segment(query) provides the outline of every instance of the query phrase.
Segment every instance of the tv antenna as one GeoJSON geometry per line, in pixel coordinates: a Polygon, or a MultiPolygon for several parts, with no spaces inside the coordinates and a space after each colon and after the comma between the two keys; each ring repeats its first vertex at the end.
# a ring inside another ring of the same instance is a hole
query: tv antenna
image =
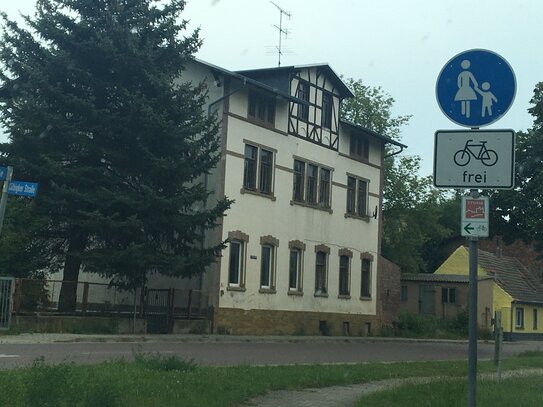
{"type": "Polygon", "coordinates": [[[289,33],[288,29],[284,28],[282,24],[283,16],[284,15],[290,19],[291,13],[287,12],[274,2],[270,1],[280,12],[280,20],[279,25],[273,25],[278,30],[279,34],[279,41],[276,50],[278,54],[278,66],[281,67],[281,56],[283,55],[282,46],[282,39],[284,34],[285,40],[289,33]]]}

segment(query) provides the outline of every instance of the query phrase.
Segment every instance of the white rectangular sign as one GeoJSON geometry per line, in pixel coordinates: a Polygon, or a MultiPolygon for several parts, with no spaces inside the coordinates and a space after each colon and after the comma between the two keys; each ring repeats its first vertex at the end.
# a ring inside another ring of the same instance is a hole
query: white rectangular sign
{"type": "Polygon", "coordinates": [[[511,189],[514,185],[514,161],[515,134],[513,130],[440,130],[435,133],[434,158],[434,186],[444,188],[479,189],[511,189]]]}
{"type": "Polygon", "coordinates": [[[477,198],[467,197],[463,196],[461,204],[462,205],[461,216],[461,235],[469,237],[489,237],[489,198],[485,196],[481,196],[477,198]]]}

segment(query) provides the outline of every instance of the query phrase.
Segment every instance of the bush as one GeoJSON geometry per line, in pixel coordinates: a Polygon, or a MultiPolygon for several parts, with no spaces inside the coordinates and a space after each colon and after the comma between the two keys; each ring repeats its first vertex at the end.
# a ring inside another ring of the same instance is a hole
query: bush
{"type": "Polygon", "coordinates": [[[197,367],[193,360],[185,361],[186,360],[181,360],[174,356],[163,356],[159,354],[141,353],[135,353],[134,356],[135,364],[140,367],[150,370],[163,371],[168,371],[191,372],[195,371],[197,367]]]}

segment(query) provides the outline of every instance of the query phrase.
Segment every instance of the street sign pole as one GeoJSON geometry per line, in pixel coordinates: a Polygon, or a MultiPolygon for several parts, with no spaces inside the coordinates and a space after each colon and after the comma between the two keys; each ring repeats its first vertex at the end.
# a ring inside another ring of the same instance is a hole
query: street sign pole
{"type": "MultiPolygon", "coordinates": [[[[478,313],[477,310],[478,278],[477,274],[478,264],[478,236],[473,237],[469,237],[469,322],[469,335],[468,358],[468,407],[476,407],[476,390],[477,368],[477,317],[478,313]]],[[[471,196],[478,199],[479,195],[478,189],[471,189],[471,196]]]]}
{"type": "Polygon", "coordinates": [[[3,184],[2,193],[0,201],[0,235],[2,230],[5,212],[6,210],[8,194],[8,190],[9,184],[11,180],[13,172],[13,167],[9,166],[8,166],[5,180],[3,184]]]}

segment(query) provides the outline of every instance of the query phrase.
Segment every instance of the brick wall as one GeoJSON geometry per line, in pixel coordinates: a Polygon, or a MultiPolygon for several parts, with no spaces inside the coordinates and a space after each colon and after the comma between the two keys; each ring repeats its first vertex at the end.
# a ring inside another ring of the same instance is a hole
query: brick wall
{"type": "Polygon", "coordinates": [[[269,310],[245,310],[229,308],[219,308],[215,314],[214,333],[240,335],[299,335],[366,336],[378,333],[379,325],[376,316],[370,315],[341,314],[337,313],[304,312],[269,310]]]}
{"type": "Polygon", "coordinates": [[[377,313],[380,326],[390,326],[392,322],[397,320],[400,306],[400,285],[401,271],[399,266],[381,256],[380,255],[378,263],[378,285],[377,289],[378,293],[377,300],[377,313]]]}

